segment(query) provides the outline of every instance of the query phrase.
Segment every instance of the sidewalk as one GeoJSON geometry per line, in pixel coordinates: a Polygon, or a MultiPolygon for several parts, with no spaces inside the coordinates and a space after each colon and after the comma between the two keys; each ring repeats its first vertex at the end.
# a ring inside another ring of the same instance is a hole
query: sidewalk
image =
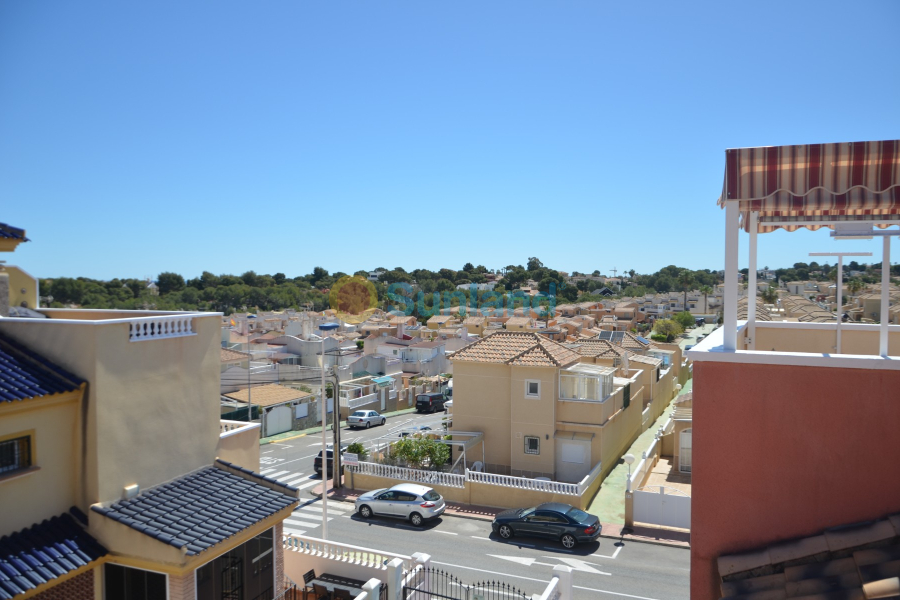
{"type": "MultiPolygon", "coordinates": [[[[290,431],[260,439],[260,445],[264,445],[272,443],[284,441],[322,432],[322,426],[300,430],[290,431]]],[[[416,411],[414,407],[397,411],[382,413],[383,416],[388,417],[397,416],[410,413],[416,411]]],[[[346,421],[341,421],[341,427],[346,427],[346,421]]],[[[329,429],[332,426],[328,425],[329,429]]]]}
{"type": "MultiPolygon", "coordinates": [[[[627,530],[623,525],[607,523],[601,519],[601,537],[626,541],[630,541],[685,548],[690,548],[689,540],[690,534],[686,532],[651,528],[638,526],[627,530]]],[[[490,522],[497,514],[507,509],[492,507],[478,506],[447,502],[444,515],[490,522]]],[[[328,501],[352,503],[364,492],[360,490],[341,489],[336,492],[329,486],[328,491],[328,501]]],[[[322,497],[322,483],[309,489],[310,494],[318,499],[322,497]]]]}

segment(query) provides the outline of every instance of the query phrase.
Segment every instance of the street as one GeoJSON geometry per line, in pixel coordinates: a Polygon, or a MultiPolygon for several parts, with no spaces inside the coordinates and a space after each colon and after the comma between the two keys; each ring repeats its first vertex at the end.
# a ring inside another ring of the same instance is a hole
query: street
{"type": "MultiPolygon", "coordinates": [[[[550,579],[552,568],[561,564],[570,566],[574,572],[575,597],[581,599],[601,596],[657,600],[689,598],[689,550],[600,537],[596,543],[581,545],[570,551],[549,540],[516,538],[506,541],[492,534],[490,521],[445,516],[417,528],[402,520],[377,517],[366,521],[356,515],[352,503],[328,502],[328,539],[373,549],[409,555],[419,551],[431,555],[433,567],[445,570],[468,584],[486,580],[499,580],[514,586],[527,594],[541,592],[550,579]]],[[[322,502],[307,491],[321,481],[313,472],[313,459],[321,448],[321,433],[261,446],[261,472],[301,489],[302,504],[285,523],[285,533],[322,537],[322,502]]],[[[441,414],[419,415],[413,413],[388,418],[387,426],[361,430],[342,429],[342,442],[372,440],[398,428],[426,425],[439,429],[441,414]]]]}

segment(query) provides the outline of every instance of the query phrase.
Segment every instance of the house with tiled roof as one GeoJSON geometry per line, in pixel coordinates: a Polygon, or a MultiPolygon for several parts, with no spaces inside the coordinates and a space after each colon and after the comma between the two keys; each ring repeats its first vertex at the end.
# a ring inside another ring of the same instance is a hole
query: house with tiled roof
{"type": "Polygon", "coordinates": [[[635,379],[618,377],[615,367],[591,363],[577,351],[535,332],[499,331],[464,347],[452,356],[454,379],[453,430],[483,433],[485,449],[485,468],[490,472],[526,477],[542,476],[565,482],[578,482],[597,467],[601,477],[614,466],[620,454],[638,433],[641,425],[641,402],[631,407],[631,397],[642,398],[643,390],[635,379]]]}

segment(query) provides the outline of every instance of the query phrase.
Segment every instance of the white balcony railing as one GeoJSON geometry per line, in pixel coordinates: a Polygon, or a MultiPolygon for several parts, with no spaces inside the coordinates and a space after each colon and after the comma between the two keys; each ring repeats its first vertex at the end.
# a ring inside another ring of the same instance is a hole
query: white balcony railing
{"type": "Polygon", "coordinates": [[[352,545],[299,535],[286,533],[283,537],[283,544],[286,550],[318,556],[341,562],[379,570],[385,570],[388,563],[394,559],[400,559],[403,563],[403,572],[410,571],[415,567],[415,560],[409,556],[374,550],[352,545]]]}
{"type": "Polygon", "coordinates": [[[197,335],[193,328],[193,320],[195,315],[179,315],[175,316],[163,316],[141,317],[127,320],[129,327],[129,341],[140,341],[158,339],[164,339],[197,335]]]}
{"type": "Polygon", "coordinates": [[[379,394],[373,393],[361,397],[348,399],[342,396],[340,399],[340,406],[353,409],[377,402],[379,394]]]}
{"type": "Polygon", "coordinates": [[[242,432],[260,428],[260,423],[251,423],[240,421],[224,420],[220,420],[220,438],[229,437],[232,435],[236,435],[242,432]]]}
{"type": "Polygon", "coordinates": [[[569,495],[580,495],[579,484],[539,480],[527,478],[466,470],[466,477],[469,481],[525,490],[541,491],[569,495]]]}
{"type": "Polygon", "coordinates": [[[415,469],[360,461],[359,465],[350,468],[356,473],[421,483],[428,483],[459,488],[465,488],[466,476],[457,474],[415,469]]]}

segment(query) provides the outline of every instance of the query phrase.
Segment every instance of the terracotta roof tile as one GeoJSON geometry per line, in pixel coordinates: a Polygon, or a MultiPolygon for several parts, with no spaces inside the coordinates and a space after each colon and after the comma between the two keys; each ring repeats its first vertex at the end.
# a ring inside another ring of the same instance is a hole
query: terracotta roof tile
{"type": "Polygon", "coordinates": [[[236,361],[241,361],[249,359],[250,355],[244,352],[236,351],[224,348],[220,348],[220,362],[225,363],[236,361]]]}
{"type": "Polygon", "coordinates": [[[461,349],[454,355],[452,360],[459,361],[506,364],[522,366],[567,366],[579,361],[579,354],[536,333],[526,332],[498,331],[461,349]]]}
{"type": "Polygon", "coordinates": [[[314,397],[310,393],[276,384],[269,384],[253,388],[251,394],[245,389],[223,395],[231,399],[242,402],[248,402],[248,396],[254,405],[265,406],[270,406],[309,397],[314,397]]]}

